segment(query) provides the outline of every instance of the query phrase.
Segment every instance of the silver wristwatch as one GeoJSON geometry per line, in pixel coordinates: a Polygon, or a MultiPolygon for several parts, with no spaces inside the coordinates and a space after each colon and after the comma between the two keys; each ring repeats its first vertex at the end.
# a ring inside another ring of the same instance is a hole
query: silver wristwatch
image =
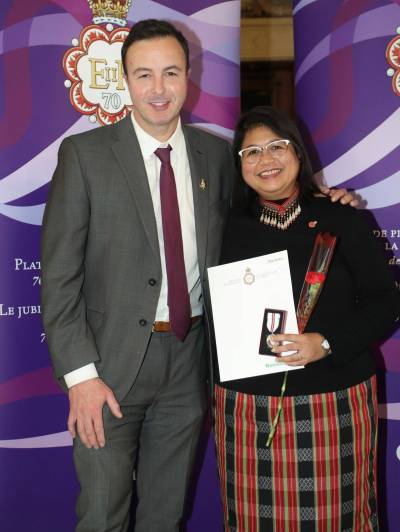
{"type": "Polygon", "coordinates": [[[329,355],[331,352],[331,348],[329,343],[327,339],[325,337],[321,343],[321,347],[325,350],[325,355],[329,355]]]}

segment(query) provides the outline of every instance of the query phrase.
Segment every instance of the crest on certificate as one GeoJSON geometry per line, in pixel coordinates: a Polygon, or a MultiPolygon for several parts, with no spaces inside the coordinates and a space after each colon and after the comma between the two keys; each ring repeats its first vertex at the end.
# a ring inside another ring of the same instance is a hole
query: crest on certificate
{"type": "Polygon", "coordinates": [[[245,284],[250,285],[254,283],[255,281],[255,277],[250,268],[246,268],[245,273],[243,277],[243,281],[245,284]]]}
{"type": "Polygon", "coordinates": [[[130,30],[126,27],[129,8],[132,0],[87,0],[93,16],[93,24],[83,28],[78,39],[72,39],[72,47],[64,54],[63,67],[66,77],[64,84],[69,91],[69,98],[72,106],[80,113],[87,116],[92,123],[97,122],[101,125],[111,124],[119,121],[129,113],[132,107],[132,102],[123,75],[123,67],[121,59],[121,47],[130,30]]]}

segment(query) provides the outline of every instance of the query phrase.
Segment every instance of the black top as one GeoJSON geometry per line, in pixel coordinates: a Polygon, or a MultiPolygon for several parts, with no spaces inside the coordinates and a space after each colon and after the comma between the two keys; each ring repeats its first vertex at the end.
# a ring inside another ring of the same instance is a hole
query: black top
{"type": "MultiPolygon", "coordinates": [[[[392,329],[400,311],[400,298],[389,268],[366,220],[364,212],[331,201],[325,198],[315,198],[301,202],[302,211],[299,217],[285,232],[259,222],[261,208],[256,202],[249,208],[232,210],[227,223],[222,250],[221,264],[242,260],[284,250],[288,251],[295,305],[297,304],[317,232],[327,231],[337,236],[337,244],[324,286],[305,332],[318,332],[328,339],[332,350],[330,355],[301,369],[289,372],[285,395],[304,395],[339,390],[360,383],[376,373],[374,359],[369,347],[392,329]],[[314,228],[308,225],[313,221],[317,222],[314,228]]],[[[279,396],[284,373],[270,375],[223,382],[221,386],[244,393],[279,396]]],[[[218,365],[215,361],[215,382],[219,382],[218,365]]]]}

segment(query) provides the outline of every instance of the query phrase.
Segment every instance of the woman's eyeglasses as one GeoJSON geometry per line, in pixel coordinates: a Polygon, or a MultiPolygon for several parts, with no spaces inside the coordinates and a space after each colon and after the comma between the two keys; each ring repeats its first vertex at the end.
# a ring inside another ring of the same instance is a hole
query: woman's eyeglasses
{"type": "Polygon", "coordinates": [[[245,163],[253,164],[257,163],[261,158],[264,151],[266,151],[272,158],[276,158],[278,159],[282,157],[286,154],[288,147],[291,141],[286,139],[282,139],[278,140],[272,141],[262,146],[251,146],[243,149],[238,152],[238,154],[242,159],[245,163]]]}

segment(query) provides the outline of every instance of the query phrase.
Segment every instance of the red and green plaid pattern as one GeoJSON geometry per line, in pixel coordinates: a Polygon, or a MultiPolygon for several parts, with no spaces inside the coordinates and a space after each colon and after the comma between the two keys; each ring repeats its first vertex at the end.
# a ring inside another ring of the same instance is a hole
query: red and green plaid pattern
{"type": "Polygon", "coordinates": [[[376,499],[376,455],[377,413],[376,382],[374,378],[347,389],[333,392],[284,398],[282,414],[271,447],[265,446],[278,405],[279,397],[258,396],[240,393],[215,386],[215,434],[226,532],[374,532],[378,530],[376,499]]]}

